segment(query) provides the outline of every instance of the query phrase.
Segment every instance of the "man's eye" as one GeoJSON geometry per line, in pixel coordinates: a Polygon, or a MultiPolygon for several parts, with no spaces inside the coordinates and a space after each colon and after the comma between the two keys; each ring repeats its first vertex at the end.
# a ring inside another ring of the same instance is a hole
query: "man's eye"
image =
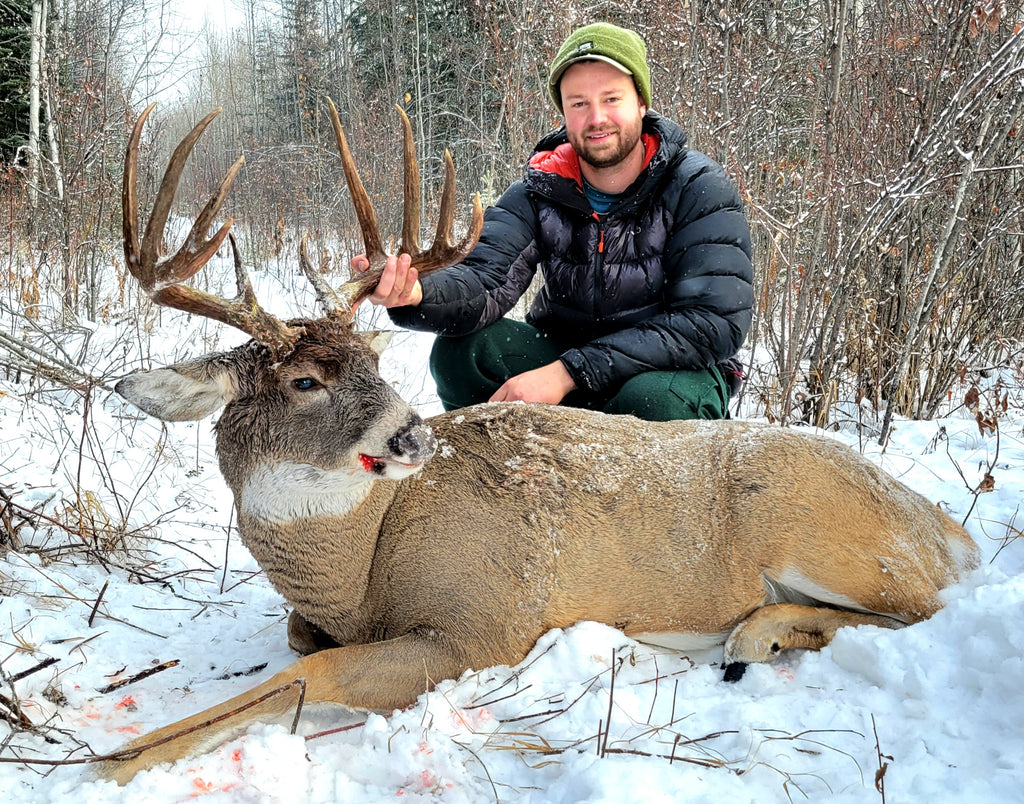
{"type": "Polygon", "coordinates": [[[304,377],[293,380],[293,387],[301,391],[306,391],[311,390],[318,385],[317,381],[312,378],[304,377]]]}

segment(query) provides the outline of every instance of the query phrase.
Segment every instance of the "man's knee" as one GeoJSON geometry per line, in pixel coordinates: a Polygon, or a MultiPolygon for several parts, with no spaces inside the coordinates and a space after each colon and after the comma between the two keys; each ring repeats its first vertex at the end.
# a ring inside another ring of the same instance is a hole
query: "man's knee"
{"type": "Polygon", "coordinates": [[[451,410],[477,403],[488,398],[488,390],[492,384],[480,372],[479,348],[474,335],[463,337],[436,337],[432,346],[429,358],[429,369],[434,381],[438,395],[445,409],[451,410]]]}

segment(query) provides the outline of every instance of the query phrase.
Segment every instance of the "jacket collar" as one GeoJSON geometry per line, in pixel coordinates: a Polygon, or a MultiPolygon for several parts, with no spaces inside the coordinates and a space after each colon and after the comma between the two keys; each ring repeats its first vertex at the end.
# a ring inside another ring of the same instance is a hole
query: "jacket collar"
{"type": "MultiPolygon", "coordinates": [[[[541,140],[537,145],[524,170],[524,181],[529,189],[555,202],[577,208],[589,214],[590,207],[584,196],[578,157],[568,140],[564,125],[541,140]]],[[[623,192],[623,201],[618,210],[634,209],[645,204],[667,171],[686,155],[686,134],[680,126],[655,112],[649,110],[643,120],[642,140],[645,148],[645,167],[632,185],[623,192]]]]}
{"type": "MultiPolygon", "coordinates": [[[[565,178],[571,179],[582,187],[582,177],[579,157],[570,143],[566,141],[558,145],[552,150],[534,152],[529,161],[529,166],[539,171],[556,174],[565,178]]],[[[646,170],[658,150],[660,143],[660,138],[657,134],[644,132],[640,137],[644,147],[644,162],[641,170],[646,170]]]]}

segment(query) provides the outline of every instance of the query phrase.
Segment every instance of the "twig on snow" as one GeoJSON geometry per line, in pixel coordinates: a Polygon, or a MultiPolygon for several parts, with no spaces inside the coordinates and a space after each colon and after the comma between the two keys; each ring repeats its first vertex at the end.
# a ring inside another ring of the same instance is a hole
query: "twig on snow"
{"type": "Polygon", "coordinates": [[[142,680],[155,674],[176,666],[180,663],[180,660],[174,659],[139,672],[129,677],[110,684],[97,690],[101,694],[106,694],[142,680]]]}

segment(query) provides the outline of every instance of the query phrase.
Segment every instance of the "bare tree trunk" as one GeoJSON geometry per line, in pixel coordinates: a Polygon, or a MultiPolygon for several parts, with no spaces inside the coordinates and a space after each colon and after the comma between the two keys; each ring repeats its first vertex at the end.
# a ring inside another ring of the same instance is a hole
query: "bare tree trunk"
{"type": "Polygon", "coordinates": [[[837,15],[828,49],[830,53],[829,58],[831,74],[828,89],[828,96],[825,103],[826,143],[826,151],[829,155],[833,154],[835,146],[840,90],[843,76],[844,48],[846,36],[846,23],[849,12],[848,7],[848,0],[839,0],[837,7],[837,15]]]}
{"type": "Polygon", "coordinates": [[[30,55],[30,64],[29,87],[30,95],[28,157],[27,181],[30,204],[34,211],[38,205],[40,106],[41,69],[43,41],[43,28],[45,17],[45,0],[34,0],[33,4],[30,55]]]}
{"type": "MultiPolygon", "coordinates": [[[[49,160],[54,176],[54,190],[58,203],[62,203],[64,199],[64,180],[55,125],[51,99],[50,82],[46,80],[42,100],[45,107],[46,127],[46,133],[49,151],[49,160]]],[[[40,79],[45,75],[45,69],[41,66],[46,62],[47,41],[48,0],[42,0],[41,31],[41,47],[42,57],[40,61],[40,79]]]]}

